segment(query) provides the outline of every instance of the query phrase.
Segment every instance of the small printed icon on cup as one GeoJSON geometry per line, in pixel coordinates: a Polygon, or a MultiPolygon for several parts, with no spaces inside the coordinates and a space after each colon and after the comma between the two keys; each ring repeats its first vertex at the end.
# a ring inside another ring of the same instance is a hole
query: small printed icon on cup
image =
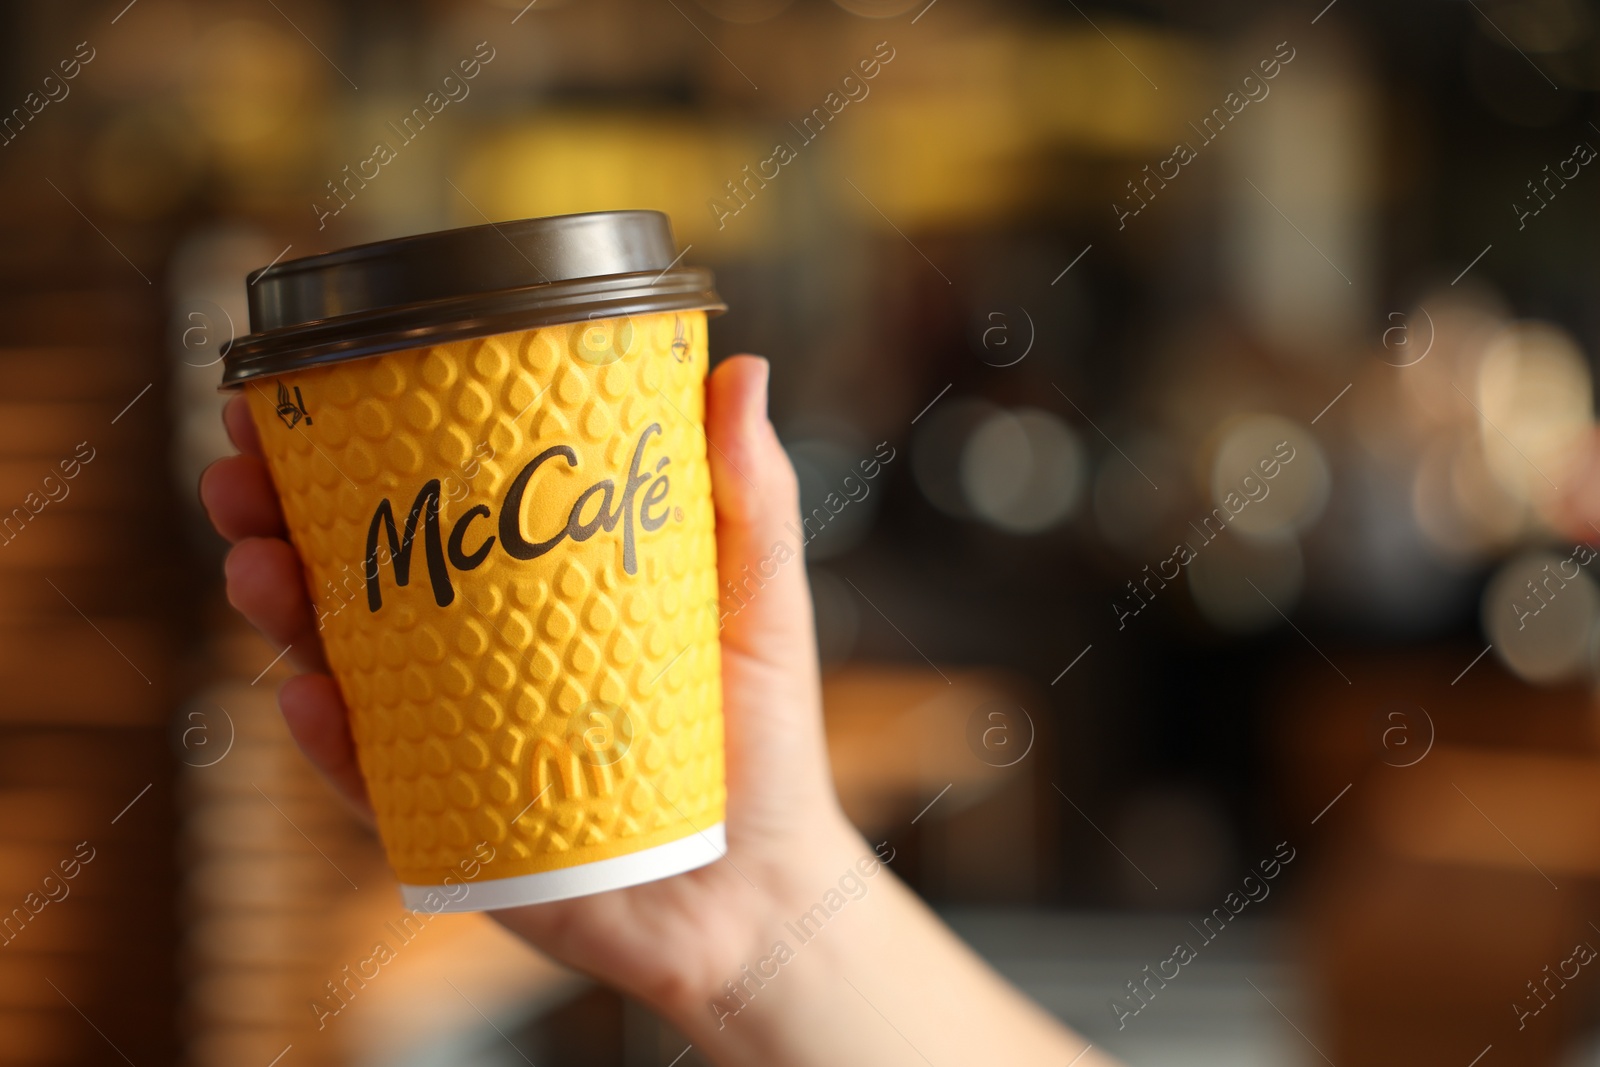
{"type": "Polygon", "coordinates": [[[303,420],[306,426],[312,425],[312,420],[298,385],[294,387],[292,397],[286,384],[280,382],[278,386],[277,400],[275,412],[288,428],[292,429],[303,420]]]}
{"type": "Polygon", "coordinates": [[[606,366],[629,354],[636,346],[636,331],[631,316],[609,317],[592,315],[588,321],[573,324],[569,341],[572,354],[581,360],[595,366],[606,366]]]}
{"type": "Polygon", "coordinates": [[[228,755],[235,740],[235,727],[227,710],[216,705],[215,709],[198,709],[189,711],[184,718],[174,723],[175,742],[178,758],[190,767],[203,768],[214,766],[228,755]]]}
{"type": "Polygon", "coordinates": [[[1407,702],[1391,702],[1382,706],[1374,713],[1371,724],[1371,738],[1375,752],[1382,762],[1392,767],[1402,768],[1414,766],[1428,755],[1435,740],[1434,725],[1428,712],[1419,705],[1407,702]]]}
{"type": "Polygon", "coordinates": [[[972,711],[967,723],[966,738],[969,749],[980,761],[992,767],[1005,768],[1017,764],[1028,755],[1035,740],[1035,732],[1031,717],[1021,705],[1005,700],[992,700],[972,711]]]}
{"type": "Polygon", "coordinates": [[[181,349],[180,358],[186,365],[197,368],[213,367],[226,356],[236,338],[236,330],[231,316],[224,308],[210,300],[196,299],[187,301],[177,309],[173,322],[176,345],[181,349]]]}
{"type": "Polygon", "coordinates": [[[621,760],[629,751],[636,733],[632,717],[626,709],[607,701],[593,700],[584,704],[574,712],[568,722],[567,735],[568,744],[581,761],[596,767],[609,766],[621,760]]]}
{"type": "Polygon", "coordinates": [[[972,326],[977,354],[982,361],[993,367],[1003,368],[1015,365],[1029,354],[1036,338],[1036,330],[1031,316],[1025,307],[1016,305],[988,311],[974,320],[972,326]]]}
{"type": "Polygon", "coordinates": [[[671,351],[678,362],[688,362],[692,357],[692,329],[685,326],[681,318],[674,315],[674,336],[671,346],[671,351]]]}

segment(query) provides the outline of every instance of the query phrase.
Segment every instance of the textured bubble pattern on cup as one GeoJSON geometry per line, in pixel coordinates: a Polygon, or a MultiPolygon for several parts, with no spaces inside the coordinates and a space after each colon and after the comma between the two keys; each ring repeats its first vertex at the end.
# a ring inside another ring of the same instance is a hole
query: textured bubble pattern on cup
{"type": "Polygon", "coordinates": [[[591,342],[606,338],[606,360],[572,348],[573,326],[558,326],[359,359],[251,383],[245,387],[293,539],[304,560],[328,658],[350,707],[352,731],[391,864],[406,884],[438,885],[483,841],[496,851],[482,878],[510,877],[607,859],[673,841],[722,821],[724,782],[714,527],[702,423],[707,362],[703,312],[634,316],[625,326],[584,324],[591,342]],[[514,528],[525,545],[565,534],[558,544],[531,558],[518,558],[504,545],[502,515],[515,480],[541,453],[567,448],[534,468],[514,528]],[[421,507],[405,565],[392,553],[377,509],[388,499],[403,551],[407,516],[436,479],[438,551],[430,556],[428,505],[421,507]],[[279,384],[287,386],[300,416],[291,421],[280,412],[279,384]],[[444,570],[452,599],[440,606],[433,570],[444,570]],[[380,605],[369,607],[369,573],[376,571],[380,605]],[[367,567],[369,536],[375,526],[378,564],[367,567]]]}

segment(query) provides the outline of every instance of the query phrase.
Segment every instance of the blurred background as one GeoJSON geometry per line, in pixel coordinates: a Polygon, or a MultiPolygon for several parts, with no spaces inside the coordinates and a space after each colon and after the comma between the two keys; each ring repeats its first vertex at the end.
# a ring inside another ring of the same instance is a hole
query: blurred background
{"type": "Polygon", "coordinates": [[[1600,942],[1600,737],[1596,731],[1600,485],[1593,407],[1600,9],[1586,0],[1036,3],[957,0],[115,1],[0,7],[0,1063],[241,1065],[694,1064],[699,1054],[647,1012],[537,957],[480,916],[435,917],[369,982],[348,975],[404,914],[377,845],[303,766],[275,713],[284,664],[225,604],[219,541],[194,498],[198,472],[229,448],[218,421],[220,357],[247,329],[246,274],[269,263],[405,233],[611,207],[668,211],[687,262],[713,267],[730,311],[712,324],[713,357],[753,350],[773,360],[772,409],[822,533],[809,546],[835,772],[850,816],[897,851],[896,869],[1002,970],[1093,1040],[1137,1064],[1600,1064],[1600,979],[1583,962],[1600,942]],[[1147,1003],[1132,987],[1187,938],[1199,956],[1147,1003]]]}

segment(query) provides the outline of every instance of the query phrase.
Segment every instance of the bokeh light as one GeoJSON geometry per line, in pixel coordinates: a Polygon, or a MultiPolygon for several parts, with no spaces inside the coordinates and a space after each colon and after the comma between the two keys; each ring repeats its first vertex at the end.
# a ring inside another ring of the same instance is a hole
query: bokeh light
{"type": "Polygon", "coordinates": [[[1039,409],[1024,409],[995,413],[974,429],[961,454],[961,484],[969,505],[980,517],[1011,533],[1028,534],[1044,531],[1064,520],[1077,506],[1085,480],[1084,451],[1075,434],[1059,417],[1039,409]]]}
{"type": "Polygon", "coordinates": [[[1521,554],[1502,565],[1485,589],[1480,607],[1484,630],[1500,659],[1520,677],[1535,683],[1553,683],[1573,677],[1585,667],[1600,600],[1594,581],[1573,556],[1546,551],[1521,554]]]}
{"type": "Polygon", "coordinates": [[[1218,431],[1219,441],[1210,467],[1209,484],[1212,503],[1234,514],[1228,528],[1244,536],[1262,539],[1280,539],[1305,530],[1320,516],[1328,498],[1331,482],[1329,468],[1321,447],[1310,429],[1292,420],[1274,415],[1253,415],[1235,419],[1218,431]]]}
{"type": "Polygon", "coordinates": [[[1593,424],[1592,382],[1587,363],[1569,333],[1551,324],[1532,321],[1516,323],[1502,331],[1487,348],[1479,371],[1476,401],[1483,417],[1480,432],[1489,468],[1503,488],[1524,501],[1551,501],[1574,465],[1583,459],[1579,446],[1593,424]]]}

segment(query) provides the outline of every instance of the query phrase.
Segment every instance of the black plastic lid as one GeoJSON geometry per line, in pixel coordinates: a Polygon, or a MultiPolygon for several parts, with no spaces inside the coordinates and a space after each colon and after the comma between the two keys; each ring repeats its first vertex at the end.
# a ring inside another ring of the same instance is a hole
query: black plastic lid
{"type": "Polygon", "coordinates": [[[251,333],[232,346],[224,361],[223,387],[238,385],[253,378],[392,351],[567,322],[678,310],[725,311],[708,269],[680,266],[668,218],[659,212],[632,210],[566,215],[498,223],[399,238],[275,264],[249,277],[248,292],[251,333]]]}

